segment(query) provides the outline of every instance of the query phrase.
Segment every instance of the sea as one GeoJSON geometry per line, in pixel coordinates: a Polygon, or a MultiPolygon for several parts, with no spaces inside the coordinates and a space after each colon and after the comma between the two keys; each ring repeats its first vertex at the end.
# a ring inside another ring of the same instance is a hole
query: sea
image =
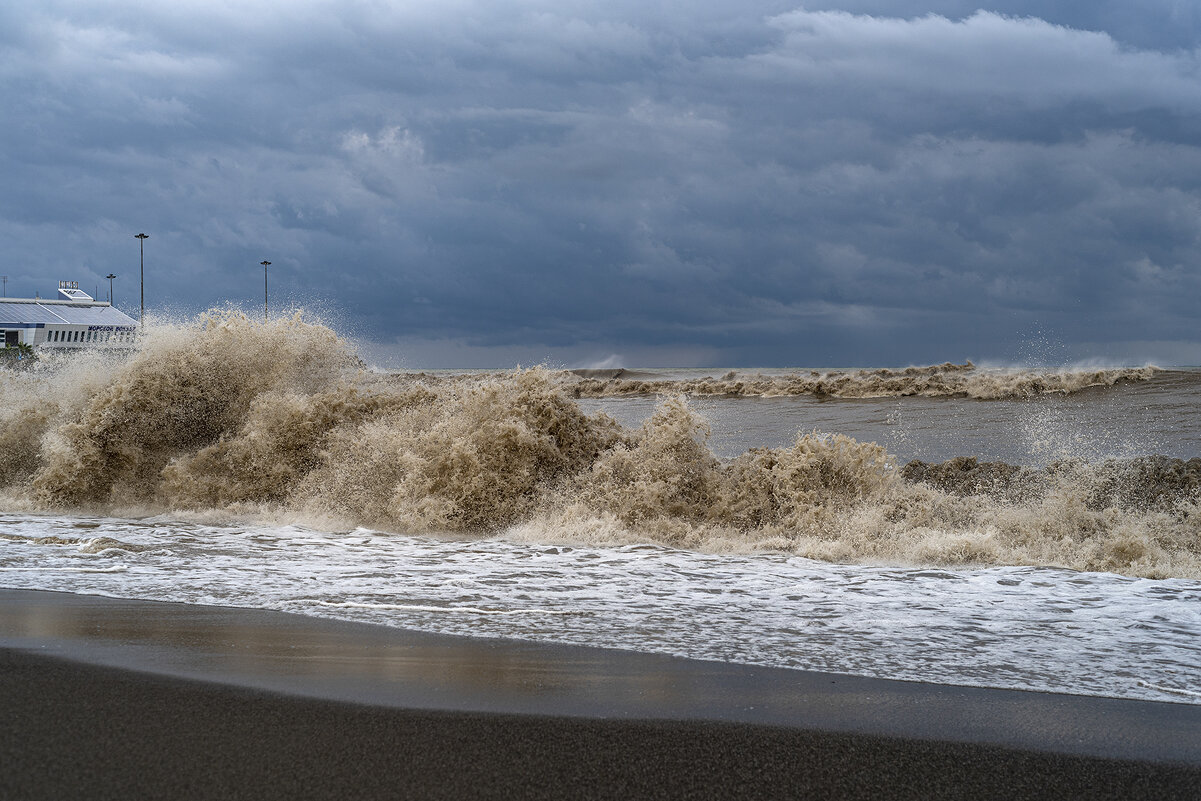
{"type": "Polygon", "coordinates": [[[153,326],[136,347],[43,358],[30,369],[0,371],[0,587],[275,610],[470,637],[497,637],[654,652],[691,658],[907,680],[1188,703],[1201,698],[1201,368],[1146,365],[978,365],[971,362],[873,368],[571,369],[549,366],[504,371],[384,370],[367,365],[334,329],[295,316],[264,322],[216,310],[196,320],[153,326]]]}

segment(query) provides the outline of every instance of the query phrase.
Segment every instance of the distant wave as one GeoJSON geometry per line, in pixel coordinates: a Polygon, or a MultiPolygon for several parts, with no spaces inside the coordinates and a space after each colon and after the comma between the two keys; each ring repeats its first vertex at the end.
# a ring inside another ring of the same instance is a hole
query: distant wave
{"type": "MultiPolygon", "coordinates": [[[[1094,464],[1060,463],[1045,471],[968,460],[900,466],[883,448],[839,435],[800,434],[789,448],[757,448],[723,461],[707,447],[708,427],[680,392],[766,394],[786,389],[844,397],[877,397],[886,393],[1007,397],[1146,379],[1156,368],[1065,373],[980,371],[971,364],[764,378],[761,386],[733,374],[713,382],[639,383],[639,392],[672,391],[639,429],[626,429],[603,413],[585,414],[573,398],[592,387],[615,392],[626,378],[595,379],[537,369],[459,379],[381,376],[363,371],[352,350],[333,331],[295,318],[259,323],[233,313],[211,313],[195,325],[157,327],[125,362],[101,364],[85,356],[51,371],[0,375],[0,496],[27,509],[66,509],[122,516],[198,511],[212,517],[289,519],[326,527],[362,525],[410,533],[498,534],[526,540],[615,544],[650,542],[705,551],[778,551],[827,560],[947,564],[1039,564],[1149,576],[1201,576],[1201,462],[1156,459],[1094,464]]],[[[75,547],[130,547],[100,538],[75,547]]]]}
{"type": "Polygon", "coordinates": [[[718,378],[679,379],[647,378],[628,374],[621,370],[573,371],[561,378],[567,393],[576,398],[594,398],[630,395],[686,394],[696,396],[756,396],[760,397],[811,396],[822,398],[877,398],[914,396],[970,398],[984,400],[1031,397],[1049,394],[1072,394],[1085,389],[1148,380],[1160,370],[1152,366],[1095,370],[983,370],[968,362],[963,364],[948,363],[921,367],[843,371],[810,371],[776,375],[730,372],[718,378]]]}

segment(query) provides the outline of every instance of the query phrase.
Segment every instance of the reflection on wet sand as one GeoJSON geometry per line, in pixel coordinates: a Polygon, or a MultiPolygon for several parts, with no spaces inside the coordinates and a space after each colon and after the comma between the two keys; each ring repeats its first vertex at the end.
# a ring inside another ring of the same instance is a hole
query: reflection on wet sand
{"type": "Polygon", "coordinates": [[[97,664],[351,702],[398,707],[619,718],[729,721],[1005,745],[1048,751],[1201,764],[1201,706],[911,683],[692,660],[622,651],[436,635],[259,610],[173,604],[22,590],[0,590],[0,648],[19,649],[97,664]]]}
{"type": "Polygon", "coordinates": [[[549,698],[566,693],[575,704],[597,703],[584,714],[605,714],[602,697],[651,697],[666,705],[678,700],[664,674],[634,673],[621,669],[622,657],[603,650],[576,649],[571,660],[538,647],[483,639],[453,638],[269,612],[145,602],[89,596],[1,591],[5,602],[0,609],[0,643],[52,651],[78,659],[87,651],[91,661],[293,692],[377,703],[473,709],[547,704],[549,698]],[[13,603],[22,596],[37,596],[38,604],[13,603]]]}

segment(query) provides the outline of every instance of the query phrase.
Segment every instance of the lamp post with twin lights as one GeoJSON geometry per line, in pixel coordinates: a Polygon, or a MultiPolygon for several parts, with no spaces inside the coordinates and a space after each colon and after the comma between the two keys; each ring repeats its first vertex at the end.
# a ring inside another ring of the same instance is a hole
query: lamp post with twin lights
{"type": "Polygon", "coordinates": [[[259,263],[264,267],[264,322],[266,323],[268,319],[268,300],[267,277],[267,268],[272,262],[265,260],[259,263]]]}
{"type": "Polygon", "coordinates": [[[134,236],[140,240],[140,254],[141,258],[140,262],[141,266],[140,276],[141,296],[140,301],[139,324],[144,331],[144,240],[150,237],[144,233],[140,233],[134,236]]]}

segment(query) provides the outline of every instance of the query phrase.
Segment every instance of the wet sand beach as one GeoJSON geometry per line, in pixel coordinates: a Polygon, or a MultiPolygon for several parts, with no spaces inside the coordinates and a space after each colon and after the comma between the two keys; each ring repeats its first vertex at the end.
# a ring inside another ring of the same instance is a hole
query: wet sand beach
{"type": "Polygon", "coordinates": [[[1201,706],[935,685],[697,661],[611,650],[441,636],[264,611],[148,602],[32,591],[0,590],[0,711],[6,722],[0,744],[0,797],[7,798],[1061,798],[1197,798],[1201,792],[1201,706]]]}

